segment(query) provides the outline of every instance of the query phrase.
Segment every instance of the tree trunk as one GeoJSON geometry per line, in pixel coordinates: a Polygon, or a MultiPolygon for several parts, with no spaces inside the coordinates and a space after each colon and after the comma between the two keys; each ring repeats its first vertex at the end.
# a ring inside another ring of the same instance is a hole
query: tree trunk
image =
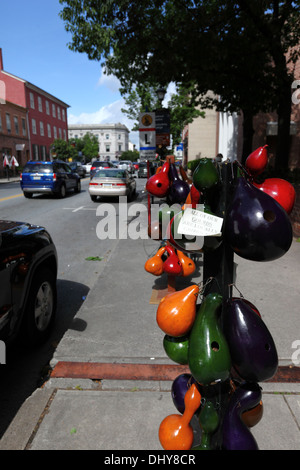
{"type": "Polygon", "coordinates": [[[252,143],[254,131],[253,126],[253,115],[252,113],[247,111],[243,111],[243,143],[242,156],[241,163],[244,164],[248,156],[252,151],[252,143]]]}

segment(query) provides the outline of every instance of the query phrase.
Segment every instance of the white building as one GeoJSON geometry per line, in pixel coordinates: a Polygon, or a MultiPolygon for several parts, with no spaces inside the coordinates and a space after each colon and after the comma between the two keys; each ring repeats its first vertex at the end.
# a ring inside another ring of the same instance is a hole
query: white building
{"type": "Polygon", "coordinates": [[[129,131],[127,127],[120,123],[115,124],[82,124],[68,125],[68,134],[69,140],[76,138],[81,138],[88,133],[95,135],[99,143],[99,152],[100,160],[111,160],[109,161],[118,160],[123,151],[128,151],[129,147],[129,131]]]}

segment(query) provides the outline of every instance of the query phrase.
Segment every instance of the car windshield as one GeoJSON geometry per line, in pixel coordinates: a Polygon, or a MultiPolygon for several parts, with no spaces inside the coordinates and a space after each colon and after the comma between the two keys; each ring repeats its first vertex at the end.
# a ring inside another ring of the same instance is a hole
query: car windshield
{"type": "Polygon", "coordinates": [[[53,171],[53,169],[52,164],[45,164],[39,163],[36,163],[32,164],[26,164],[23,170],[23,173],[52,173],[53,171]]]}
{"type": "Polygon", "coordinates": [[[126,176],[126,172],[119,169],[102,169],[97,171],[96,170],[95,177],[101,178],[102,177],[121,178],[125,178],[126,176]]]}

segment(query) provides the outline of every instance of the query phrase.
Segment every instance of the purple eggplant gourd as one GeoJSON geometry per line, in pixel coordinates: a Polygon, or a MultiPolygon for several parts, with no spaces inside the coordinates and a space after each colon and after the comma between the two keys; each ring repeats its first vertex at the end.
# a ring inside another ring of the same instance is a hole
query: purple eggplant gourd
{"type": "Polygon", "coordinates": [[[260,387],[255,383],[247,384],[249,383],[244,383],[234,391],[232,395],[223,419],[222,438],[223,439],[222,446],[223,450],[259,450],[257,443],[251,432],[247,426],[242,420],[241,416],[243,412],[254,407],[260,403],[262,395],[260,387]]]}
{"type": "Polygon", "coordinates": [[[290,220],[286,212],[277,201],[267,194],[261,191],[241,176],[238,181],[234,196],[227,212],[224,231],[225,238],[236,254],[243,258],[254,261],[271,261],[279,258],[285,254],[289,249],[291,245],[293,237],[293,233],[290,220]]]}
{"type": "Polygon", "coordinates": [[[278,357],[276,347],[272,337],[267,327],[260,316],[245,302],[241,299],[233,299],[227,301],[223,316],[223,332],[226,338],[229,349],[233,367],[242,379],[249,382],[261,382],[269,379],[273,377],[277,370],[278,364],[278,357]]]}
{"type": "Polygon", "coordinates": [[[173,381],[171,389],[171,394],[173,402],[177,410],[182,414],[184,413],[185,407],[184,398],[187,391],[191,386],[192,384],[196,382],[192,375],[187,373],[183,373],[185,374],[181,374],[173,381]]]}
{"type": "Polygon", "coordinates": [[[185,202],[190,191],[190,187],[188,183],[187,182],[180,179],[178,175],[176,167],[174,163],[170,163],[169,174],[169,178],[171,183],[168,195],[169,198],[173,204],[176,203],[182,204],[185,202]]]}

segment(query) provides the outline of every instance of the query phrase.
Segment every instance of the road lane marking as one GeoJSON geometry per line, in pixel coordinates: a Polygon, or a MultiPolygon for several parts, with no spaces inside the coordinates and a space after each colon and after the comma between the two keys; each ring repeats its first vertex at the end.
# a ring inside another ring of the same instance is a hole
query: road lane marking
{"type": "Polygon", "coordinates": [[[76,212],[82,210],[91,210],[95,211],[96,210],[96,206],[95,208],[90,208],[82,206],[77,208],[72,208],[64,207],[63,210],[71,210],[72,212],[76,212]]]}
{"type": "Polygon", "coordinates": [[[3,198],[0,199],[0,202],[11,199],[23,196],[23,193],[20,194],[12,196],[10,196],[3,198]]]}

